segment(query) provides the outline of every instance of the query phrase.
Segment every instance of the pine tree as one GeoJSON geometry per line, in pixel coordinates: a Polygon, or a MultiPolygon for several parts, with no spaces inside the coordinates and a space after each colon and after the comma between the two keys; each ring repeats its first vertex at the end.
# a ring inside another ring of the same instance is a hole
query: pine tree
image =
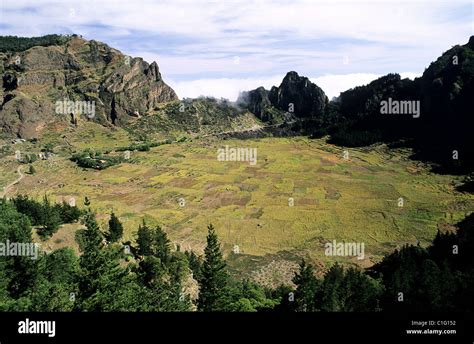
{"type": "Polygon", "coordinates": [[[40,277],[31,292],[29,296],[31,300],[31,305],[29,311],[47,312],[56,311],[72,311],[75,305],[74,301],[71,301],[71,293],[77,294],[77,286],[78,260],[74,252],[71,248],[61,248],[41,257],[38,262],[40,277]]]}
{"type": "Polygon", "coordinates": [[[202,276],[202,263],[201,258],[197,256],[194,252],[195,251],[186,251],[185,253],[188,259],[188,265],[193,274],[193,278],[197,281],[199,282],[201,280],[202,276]]]}
{"type": "Polygon", "coordinates": [[[321,305],[321,310],[330,312],[335,311],[341,311],[344,305],[344,301],[340,297],[340,289],[343,282],[344,276],[344,272],[342,266],[337,263],[336,262],[329,270],[325,275],[321,288],[321,295],[320,299],[321,305]]]}
{"type": "Polygon", "coordinates": [[[378,301],[382,293],[382,289],[379,284],[379,282],[366,275],[361,271],[354,267],[350,267],[345,273],[344,280],[339,287],[339,296],[341,300],[343,300],[341,310],[345,312],[370,312],[378,310],[378,301]]]}
{"type": "Polygon", "coordinates": [[[166,233],[162,230],[160,226],[157,226],[153,234],[153,254],[160,259],[163,264],[167,264],[169,262],[171,254],[170,243],[169,239],[167,237],[166,233]]]}
{"type": "Polygon", "coordinates": [[[99,267],[103,262],[99,261],[103,258],[100,254],[100,251],[103,246],[102,241],[102,234],[95,218],[95,214],[90,211],[85,214],[84,223],[86,229],[82,231],[80,248],[83,252],[80,258],[81,275],[81,279],[79,287],[84,299],[91,296],[94,290],[94,280],[97,280],[100,276],[101,272],[99,267]]]}
{"type": "Polygon", "coordinates": [[[123,226],[122,224],[116,215],[112,211],[110,219],[108,223],[109,227],[109,231],[107,234],[107,240],[112,243],[117,242],[122,238],[123,232],[123,226]]]}
{"type": "MultiPolygon", "coordinates": [[[[27,294],[30,289],[35,285],[38,277],[38,271],[36,261],[27,256],[15,256],[9,256],[1,257],[0,262],[0,269],[4,271],[0,273],[0,277],[5,278],[0,281],[0,286],[7,288],[2,291],[0,289],[0,294],[4,293],[9,295],[14,298],[22,297],[27,294]]],[[[0,242],[4,243],[8,240],[11,242],[28,243],[32,243],[32,234],[30,222],[27,216],[19,213],[11,203],[2,202],[0,205],[0,242]]]]}
{"type": "Polygon", "coordinates": [[[44,196],[42,206],[42,220],[43,230],[39,234],[44,237],[48,237],[55,233],[58,230],[61,223],[61,219],[59,211],[55,207],[51,205],[47,196],[44,196]]]}
{"type": "Polygon", "coordinates": [[[148,256],[153,254],[153,250],[152,246],[153,240],[153,234],[151,229],[146,225],[145,221],[144,220],[141,226],[140,224],[137,234],[137,240],[136,240],[138,247],[138,254],[142,256],[148,256]]]}
{"type": "Polygon", "coordinates": [[[200,285],[200,289],[198,303],[198,309],[201,311],[218,311],[221,307],[220,302],[223,297],[223,291],[227,284],[227,279],[226,264],[223,258],[218,239],[212,224],[208,226],[207,245],[205,249],[205,257],[202,269],[202,277],[200,285]]]}
{"type": "Polygon", "coordinates": [[[103,236],[95,218],[95,214],[89,211],[86,215],[84,221],[86,228],[81,236],[82,238],[82,254],[80,258],[79,263],[81,270],[79,280],[79,298],[78,303],[81,310],[88,311],[137,311],[139,302],[140,289],[134,278],[129,272],[128,268],[122,268],[119,263],[122,252],[119,248],[103,246],[103,236]]]}
{"type": "Polygon", "coordinates": [[[83,249],[82,247],[83,254],[81,257],[81,265],[85,265],[84,263],[88,257],[87,255],[92,255],[97,253],[103,246],[103,237],[98,224],[96,220],[95,215],[93,212],[90,211],[86,213],[84,220],[84,224],[86,228],[83,232],[82,239],[83,249]]]}
{"type": "Polygon", "coordinates": [[[139,228],[137,243],[139,253],[142,257],[138,258],[139,262],[138,267],[134,269],[140,286],[143,286],[140,298],[139,311],[189,311],[191,305],[189,297],[184,295],[181,282],[183,270],[187,272],[187,262],[184,254],[178,253],[172,254],[169,245],[169,241],[165,233],[158,226],[153,231],[144,223],[139,228]]]}
{"type": "Polygon", "coordinates": [[[316,294],[318,291],[320,283],[314,275],[314,270],[312,265],[306,264],[305,260],[301,260],[299,272],[294,275],[293,282],[297,287],[295,293],[295,311],[316,311],[316,301],[315,303],[316,294]]]}

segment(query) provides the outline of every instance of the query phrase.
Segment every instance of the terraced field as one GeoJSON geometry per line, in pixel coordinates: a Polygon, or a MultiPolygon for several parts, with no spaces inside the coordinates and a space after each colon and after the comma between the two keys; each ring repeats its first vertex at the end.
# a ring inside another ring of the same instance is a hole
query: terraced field
{"type": "MultiPolygon", "coordinates": [[[[69,136],[67,146],[60,134],[44,139],[55,143],[58,155],[46,161],[35,161],[36,175],[25,175],[21,182],[10,188],[9,195],[20,193],[40,198],[46,193],[58,201],[74,196],[80,205],[84,196],[89,197],[104,226],[112,209],[119,215],[126,229],[125,239],[133,240],[139,223],[144,219],[149,223],[163,225],[171,239],[183,249],[203,250],[207,224],[211,223],[216,227],[233,271],[270,284],[290,279],[288,272],[295,268],[297,260],[302,256],[312,259],[323,271],[328,264],[338,261],[368,266],[381,259],[384,254],[405,243],[425,244],[432,240],[438,228],[445,229],[474,210],[474,196],[455,192],[457,177],[430,173],[429,167],[408,158],[410,152],[406,150],[388,150],[384,145],[365,149],[346,149],[328,144],[323,139],[313,140],[303,137],[242,140],[206,138],[160,146],[145,152],[132,152],[129,162],[100,171],[82,169],[69,160],[69,150],[91,147],[109,149],[130,143],[122,130],[88,135],[85,128],[80,136],[69,136]],[[332,240],[365,243],[365,259],[324,256],[324,244],[332,240]],[[217,150],[225,146],[257,149],[257,163],[253,166],[247,162],[226,162],[217,160],[217,150]]],[[[1,159],[0,188],[18,177],[15,172],[18,166],[10,154],[1,159]]],[[[38,148],[30,143],[15,145],[14,149],[33,150],[38,148]]],[[[48,245],[54,245],[55,236],[66,236],[62,231],[74,231],[69,225],[50,239],[48,245]]]]}

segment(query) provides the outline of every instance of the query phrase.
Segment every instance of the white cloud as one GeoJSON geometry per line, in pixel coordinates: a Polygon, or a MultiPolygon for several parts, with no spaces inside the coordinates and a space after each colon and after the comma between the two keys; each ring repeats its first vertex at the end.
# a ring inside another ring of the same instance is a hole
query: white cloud
{"type": "Polygon", "coordinates": [[[167,82],[176,92],[180,98],[192,98],[202,96],[213,96],[217,98],[226,98],[233,101],[236,100],[240,92],[254,89],[260,86],[263,86],[268,89],[272,86],[280,84],[283,76],[272,76],[274,77],[262,78],[242,78],[244,79],[233,78],[198,79],[190,81],[182,81],[176,82],[172,80],[168,80],[167,82]]]}
{"type": "Polygon", "coordinates": [[[339,96],[339,93],[354,87],[357,86],[365,85],[381,76],[376,74],[362,73],[352,73],[354,74],[334,75],[327,75],[315,78],[311,78],[311,81],[315,83],[320,87],[321,87],[328,97],[330,99],[339,96]]]}
{"type": "Polygon", "coordinates": [[[149,62],[157,60],[165,80],[176,80],[176,87],[181,94],[189,95],[201,92],[233,98],[238,90],[252,88],[260,81],[254,75],[265,76],[280,75],[279,80],[290,69],[309,76],[321,83],[328,94],[332,95],[357,83],[366,82],[371,76],[410,70],[419,73],[444,51],[454,45],[466,42],[472,33],[471,0],[447,0],[443,1],[413,0],[390,1],[380,0],[333,1],[321,0],[144,0],[128,1],[110,0],[44,0],[2,0],[0,4],[1,20],[0,33],[28,36],[72,31],[90,39],[102,40],[132,56],[142,56],[149,62]],[[342,64],[343,56],[348,56],[350,63],[342,64]],[[223,84],[218,86],[213,83],[219,79],[223,84]],[[239,57],[239,64],[234,63],[235,56],[239,57]]]}
{"type": "MultiPolygon", "coordinates": [[[[177,82],[172,80],[168,80],[168,84],[175,90],[180,98],[192,98],[202,96],[213,96],[219,98],[226,98],[233,101],[236,100],[240,92],[254,89],[260,86],[264,86],[267,90],[274,86],[279,86],[284,76],[285,75],[279,75],[265,78],[242,78],[244,79],[232,78],[200,79],[189,81],[183,81],[177,82]]],[[[357,86],[365,85],[378,78],[383,75],[363,73],[351,73],[353,74],[333,75],[327,75],[309,79],[323,89],[330,100],[341,92],[357,86]]],[[[401,73],[401,77],[413,79],[421,74],[417,73],[408,72],[401,73]]]]}

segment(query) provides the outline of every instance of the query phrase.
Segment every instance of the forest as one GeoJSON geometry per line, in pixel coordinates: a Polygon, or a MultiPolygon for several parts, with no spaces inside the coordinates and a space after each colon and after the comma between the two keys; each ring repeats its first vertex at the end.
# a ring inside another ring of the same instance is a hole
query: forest
{"type": "Polygon", "coordinates": [[[123,226],[115,214],[111,213],[107,228],[100,228],[89,200],[84,200],[85,210],[65,204],[51,204],[46,196],[41,203],[20,195],[12,200],[1,199],[0,204],[0,242],[32,243],[33,230],[44,231],[46,236],[63,223],[81,221],[85,228],[77,231],[76,236],[80,251],[79,256],[70,248],[63,248],[48,252],[42,251],[37,260],[22,256],[5,256],[0,259],[0,311],[156,311],[173,312],[177,311],[232,312],[340,312],[472,311],[474,296],[474,214],[459,223],[456,232],[438,233],[429,247],[406,245],[386,256],[381,262],[366,270],[354,266],[332,265],[321,278],[316,277],[314,265],[302,259],[293,279],[294,286],[282,285],[274,289],[265,288],[249,280],[238,280],[229,274],[218,237],[213,226],[208,226],[207,243],[203,256],[191,251],[182,252],[178,244],[174,248],[161,226],[152,227],[143,222],[137,230],[135,243],[122,242],[123,226]],[[199,284],[199,296],[193,299],[185,289],[186,280],[191,277],[199,284]]]}

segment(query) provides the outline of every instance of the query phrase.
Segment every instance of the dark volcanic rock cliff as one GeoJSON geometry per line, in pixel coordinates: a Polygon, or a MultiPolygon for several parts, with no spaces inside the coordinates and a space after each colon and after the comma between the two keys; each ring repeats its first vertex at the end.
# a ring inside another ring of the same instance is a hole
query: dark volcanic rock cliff
{"type": "Polygon", "coordinates": [[[294,106],[294,112],[296,116],[301,118],[306,117],[316,117],[322,115],[328,102],[328,99],[323,90],[307,78],[299,75],[296,72],[292,71],[287,73],[280,86],[278,88],[273,86],[269,93],[269,97],[270,101],[276,108],[290,112],[291,104],[294,106]]]}
{"type": "Polygon", "coordinates": [[[267,121],[274,119],[276,113],[280,112],[291,113],[295,118],[305,119],[316,118],[322,116],[328,103],[328,99],[323,90],[307,78],[299,75],[296,72],[292,71],[287,73],[279,87],[273,86],[269,92],[262,87],[260,87],[253,91],[243,92],[239,98],[238,102],[262,120],[267,121]]]}

